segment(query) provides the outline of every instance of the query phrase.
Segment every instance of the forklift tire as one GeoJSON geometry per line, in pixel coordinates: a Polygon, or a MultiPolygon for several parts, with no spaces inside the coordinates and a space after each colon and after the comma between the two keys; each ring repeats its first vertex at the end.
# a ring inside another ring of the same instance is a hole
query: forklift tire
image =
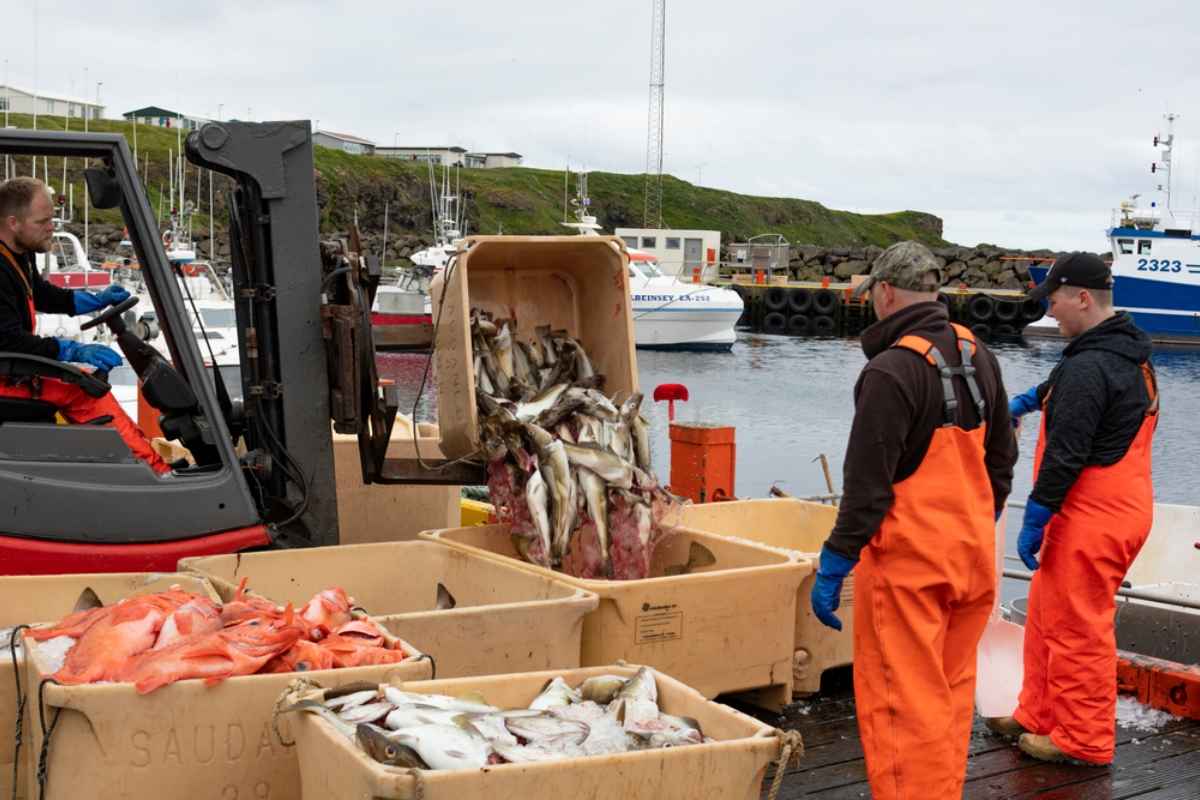
{"type": "Polygon", "coordinates": [[[782,334],[786,332],[787,328],[787,319],[783,314],[776,311],[772,311],[764,316],[762,326],[763,333],[774,334],[782,334]]]}

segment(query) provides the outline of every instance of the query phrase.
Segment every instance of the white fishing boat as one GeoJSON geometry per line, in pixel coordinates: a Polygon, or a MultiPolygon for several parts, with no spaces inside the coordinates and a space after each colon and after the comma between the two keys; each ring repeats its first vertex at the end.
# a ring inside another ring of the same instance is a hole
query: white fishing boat
{"type": "MultiPolygon", "coordinates": [[[[655,256],[629,247],[629,276],[636,347],[646,349],[702,351],[728,351],[737,339],[735,326],[743,311],[743,299],[733,290],[697,283],[689,283],[663,273],[659,268],[655,256]]],[[[579,172],[577,176],[576,198],[571,201],[576,221],[561,223],[583,235],[600,235],[601,227],[590,211],[590,199],[587,192],[587,172],[579,172]]]]}

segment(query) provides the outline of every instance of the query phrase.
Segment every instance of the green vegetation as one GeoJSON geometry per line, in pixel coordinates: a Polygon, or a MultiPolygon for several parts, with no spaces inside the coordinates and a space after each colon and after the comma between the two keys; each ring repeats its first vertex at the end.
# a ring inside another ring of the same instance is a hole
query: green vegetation
{"type": "MultiPolygon", "coordinates": [[[[829,209],[815,202],[798,199],[755,197],[699,186],[669,176],[664,178],[664,223],[673,228],[720,230],[725,241],[742,240],[761,233],[780,233],[793,243],[829,246],[886,245],[902,239],[916,239],[933,246],[945,245],[940,219],[915,210],[870,216],[829,209]]],[[[327,233],[346,229],[357,218],[364,234],[381,233],[386,206],[391,235],[414,234],[428,236],[432,229],[427,168],[424,164],[348,154],[317,146],[314,151],[322,230],[327,233]]],[[[562,232],[564,176],[562,171],[525,168],[462,170],[460,176],[470,233],[546,234],[562,232]]],[[[588,178],[594,212],[605,229],[642,226],[644,175],[592,172],[588,178]]],[[[168,184],[168,154],[177,147],[177,131],[140,125],[137,130],[139,162],[152,206],[158,212],[160,190],[165,195],[168,184]]],[[[123,133],[133,148],[132,124],[120,120],[89,123],[90,130],[123,133]]],[[[76,185],[76,220],[82,220],[82,164],[68,164],[68,181],[76,185]]],[[[197,230],[207,229],[207,179],[194,223],[197,230]]],[[[39,129],[63,130],[63,117],[38,117],[39,129]]],[[[92,210],[92,221],[118,223],[113,213],[92,210]]],[[[62,164],[49,163],[51,183],[60,184],[62,164]]],[[[32,128],[32,117],[13,114],[11,124],[32,128]]],[[[196,174],[193,168],[187,182],[189,198],[196,195],[196,174]]],[[[30,174],[29,158],[18,159],[20,174],[30,174]]],[[[218,176],[217,194],[220,198],[229,184],[218,176]]],[[[226,216],[218,199],[217,218],[219,228],[226,216]]],[[[72,130],[80,129],[82,121],[71,120],[72,130]]]]}

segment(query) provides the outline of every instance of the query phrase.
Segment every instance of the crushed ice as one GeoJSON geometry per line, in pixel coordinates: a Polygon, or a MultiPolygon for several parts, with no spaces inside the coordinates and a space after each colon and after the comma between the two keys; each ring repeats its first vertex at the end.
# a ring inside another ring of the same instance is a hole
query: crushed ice
{"type": "Polygon", "coordinates": [[[48,673],[55,673],[62,669],[67,654],[77,641],[73,638],[68,636],[61,636],[39,643],[37,651],[38,657],[45,662],[45,667],[48,673]]]}
{"type": "Polygon", "coordinates": [[[1135,697],[1127,695],[1118,695],[1116,709],[1116,721],[1118,726],[1138,732],[1149,733],[1154,733],[1170,722],[1179,719],[1165,711],[1153,708],[1140,703],[1135,697]]]}

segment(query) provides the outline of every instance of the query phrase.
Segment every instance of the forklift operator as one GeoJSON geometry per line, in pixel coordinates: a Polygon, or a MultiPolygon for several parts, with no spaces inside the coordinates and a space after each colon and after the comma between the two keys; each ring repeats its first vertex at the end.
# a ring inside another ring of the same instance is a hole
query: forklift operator
{"type": "MultiPolygon", "coordinates": [[[[36,335],[36,312],[73,315],[89,313],[119,304],[130,296],[124,288],[114,285],[98,293],[57,287],[42,279],[36,268],[33,255],[50,251],[54,229],[50,190],[42,181],[21,176],[0,183],[0,352],[20,353],[88,365],[106,372],[122,363],[121,357],[107,346],[36,335]]],[[[95,399],[78,387],[46,376],[30,381],[15,382],[0,377],[0,397],[36,399],[52,404],[72,424],[102,424],[114,428],[135,456],[161,476],[172,470],[155,452],[145,436],[110,394],[95,399]]]]}

